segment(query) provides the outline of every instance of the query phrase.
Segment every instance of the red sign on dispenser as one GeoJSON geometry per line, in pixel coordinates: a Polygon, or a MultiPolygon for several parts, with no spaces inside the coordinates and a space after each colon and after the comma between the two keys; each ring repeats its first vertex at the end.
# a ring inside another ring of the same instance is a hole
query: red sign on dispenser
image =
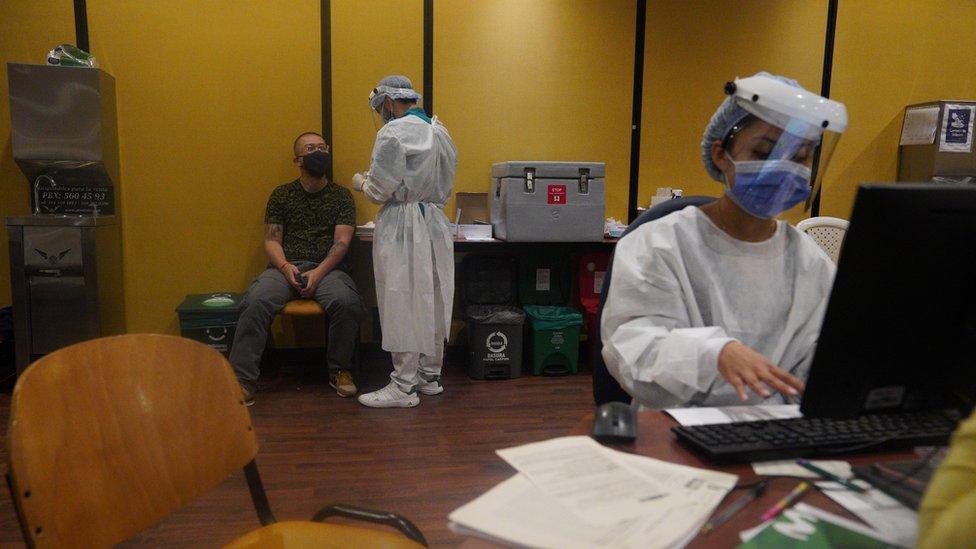
{"type": "Polygon", "coordinates": [[[548,204],[553,205],[564,205],[567,201],[567,189],[566,185],[548,185],[548,204]]]}

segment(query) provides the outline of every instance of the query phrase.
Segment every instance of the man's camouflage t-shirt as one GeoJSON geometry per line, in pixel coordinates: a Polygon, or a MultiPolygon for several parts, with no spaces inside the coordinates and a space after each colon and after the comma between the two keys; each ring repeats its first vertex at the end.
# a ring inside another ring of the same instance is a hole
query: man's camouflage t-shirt
{"type": "Polygon", "coordinates": [[[282,225],[283,230],[282,245],[286,259],[290,262],[307,261],[318,263],[324,259],[334,243],[335,225],[344,225],[355,226],[355,204],[349,190],[334,183],[330,182],[321,190],[315,193],[307,193],[297,178],[295,181],[279,186],[272,192],[266,208],[265,223],[282,225]]]}

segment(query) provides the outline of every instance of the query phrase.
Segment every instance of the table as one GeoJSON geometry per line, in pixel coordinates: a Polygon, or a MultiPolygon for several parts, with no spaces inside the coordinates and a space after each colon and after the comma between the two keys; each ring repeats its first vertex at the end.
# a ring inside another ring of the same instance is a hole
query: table
{"type": "MultiPolygon", "coordinates": [[[[670,430],[677,422],[663,412],[647,411],[638,413],[638,436],[635,442],[630,444],[608,445],[615,449],[680,464],[731,473],[739,476],[739,484],[748,484],[758,480],[750,464],[717,465],[682,445],[670,430]]],[[[727,522],[706,535],[695,538],[688,547],[698,548],[713,547],[728,548],[740,544],[739,533],[760,523],[760,515],[783,497],[798,484],[799,480],[791,478],[770,477],[766,492],[735,515],[727,522]]],[[[910,451],[841,455],[828,459],[843,459],[854,465],[865,465],[881,461],[895,461],[916,459],[916,455],[910,451]]],[[[863,522],[814,488],[806,494],[801,501],[863,524],[863,522]]],[[[582,419],[572,431],[573,435],[586,435],[592,433],[593,415],[588,415],[582,419]]],[[[732,491],[717,509],[716,513],[743,494],[743,490],[732,491]]]]}
{"type": "MultiPolygon", "coordinates": [[[[750,464],[720,465],[711,462],[679,443],[670,428],[679,424],[664,412],[646,411],[638,413],[638,435],[635,443],[607,445],[615,449],[679,464],[731,473],[739,476],[739,484],[750,484],[758,480],[750,464]]],[[[717,548],[728,549],[741,543],[739,533],[760,524],[760,515],[783,497],[799,483],[799,479],[780,477],[770,477],[765,493],[736,514],[729,521],[703,536],[698,536],[689,544],[688,548],[717,548]]],[[[843,459],[854,465],[865,465],[877,462],[910,460],[918,458],[910,451],[838,455],[829,459],[843,459]]],[[[801,501],[862,524],[862,521],[816,489],[811,489],[801,501]]],[[[588,435],[592,432],[593,414],[587,414],[572,430],[572,435],[588,435]]],[[[460,547],[467,549],[487,549],[500,546],[479,538],[469,538],[460,547]]],[[[714,512],[720,513],[731,501],[735,501],[745,490],[733,490],[714,512]]]]}
{"type": "MultiPolygon", "coordinates": [[[[569,256],[576,254],[605,250],[612,252],[619,238],[605,238],[601,241],[581,242],[509,242],[495,239],[487,240],[470,240],[454,238],[454,253],[459,254],[474,252],[502,252],[516,255],[524,255],[545,246],[547,250],[558,250],[569,256]]],[[[364,330],[365,341],[378,346],[379,319],[373,274],[372,251],[373,235],[356,234],[347,259],[352,269],[352,276],[372,318],[372,322],[364,330]]],[[[455,346],[457,333],[461,326],[460,321],[463,317],[463,304],[456,294],[454,302],[454,312],[455,326],[452,330],[448,352],[455,346]]],[[[578,303],[578,293],[575,282],[576,269],[571,265],[571,272],[574,282],[571,286],[570,303],[578,303]]],[[[461,270],[459,266],[455,269],[456,277],[460,275],[461,270]]],[[[455,287],[460,289],[460,281],[455,279],[455,287]]]]}

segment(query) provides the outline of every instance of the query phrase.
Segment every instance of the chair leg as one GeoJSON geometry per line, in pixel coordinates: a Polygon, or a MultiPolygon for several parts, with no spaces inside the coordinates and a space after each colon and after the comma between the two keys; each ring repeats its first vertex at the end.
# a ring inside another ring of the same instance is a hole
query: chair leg
{"type": "Polygon", "coordinates": [[[252,459],[244,468],[244,470],[249,490],[255,510],[262,525],[265,526],[277,522],[271,510],[269,501],[255,461],[252,459]]]}
{"type": "Polygon", "coordinates": [[[363,351],[361,337],[361,329],[357,330],[356,341],[353,357],[353,363],[352,363],[354,379],[360,380],[362,375],[363,357],[363,351]]]}
{"type": "Polygon", "coordinates": [[[422,533],[412,522],[398,514],[372,510],[345,505],[339,504],[323,508],[313,516],[312,521],[321,522],[331,516],[339,516],[387,525],[397,529],[410,539],[427,547],[428,543],[422,533]]]}

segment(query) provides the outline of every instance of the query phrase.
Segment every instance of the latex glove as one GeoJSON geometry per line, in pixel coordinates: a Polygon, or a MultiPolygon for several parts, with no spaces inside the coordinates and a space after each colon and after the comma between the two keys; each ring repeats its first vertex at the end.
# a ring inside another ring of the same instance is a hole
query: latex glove
{"type": "Polygon", "coordinates": [[[357,173],[352,176],[352,183],[354,190],[361,192],[365,182],[366,178],[362,173],[357,173]]]}

